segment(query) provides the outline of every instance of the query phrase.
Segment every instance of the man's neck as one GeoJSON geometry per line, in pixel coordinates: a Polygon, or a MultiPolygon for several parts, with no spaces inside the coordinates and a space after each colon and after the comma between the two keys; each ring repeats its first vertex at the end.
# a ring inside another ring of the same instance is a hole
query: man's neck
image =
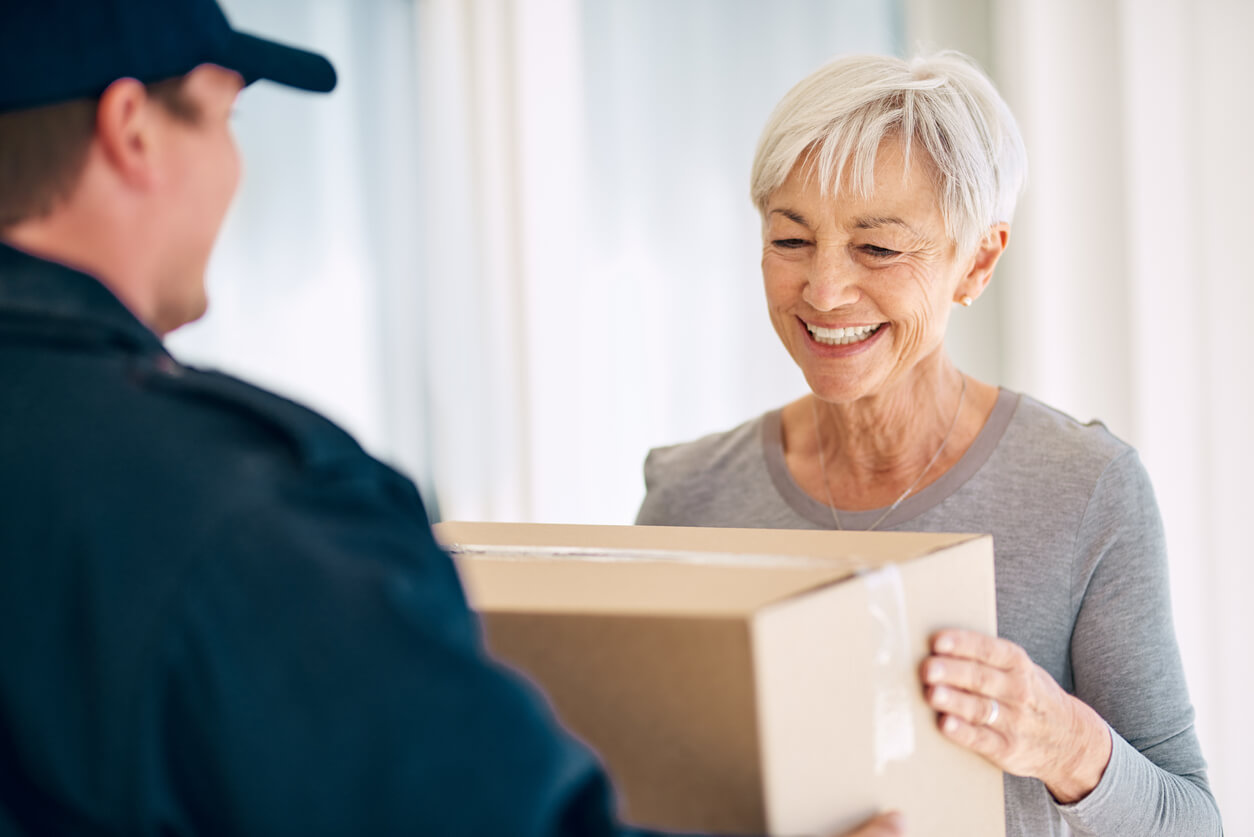
{"type": "Polygon", "coordinates": [[[76,195],[77,202],[67,202],[43,216],[26,220],[8,228],[0,236],[0,241],[33,256],[64,265],[94,277],[103,284],[141,320],[152,327],[152,317],[143,292],[145,271],[142,262],[143,248],[128,240],[116,215],[112,217],[82,205],[81,195],[76,195]]]}

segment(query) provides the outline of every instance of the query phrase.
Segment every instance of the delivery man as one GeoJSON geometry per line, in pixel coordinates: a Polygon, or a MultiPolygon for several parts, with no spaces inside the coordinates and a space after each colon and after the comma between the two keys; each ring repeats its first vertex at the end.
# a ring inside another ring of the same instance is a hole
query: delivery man
{"type": "MultiPolygon", "coordinates": [[[[321,56],[233,31],[214,0],[34,0],[6,3],[0,22],[0,613],[0,834],[604,835],[619,833],[605,776],[592,754],[558,727],[540,695],[487,657],[450,560],[433,540],[418,493],[407,479],[366,455],[346,433],[314,412],[231,378],[183,367],[163,348],[162,336],[204,313],[206,263],[241,173],[229,122],[240,89],[259,78],[323,93],[337,83],[333,67],[321,56]]],[[[880,818],[856,834],[900,834],[896,818],[880,818]]]]}

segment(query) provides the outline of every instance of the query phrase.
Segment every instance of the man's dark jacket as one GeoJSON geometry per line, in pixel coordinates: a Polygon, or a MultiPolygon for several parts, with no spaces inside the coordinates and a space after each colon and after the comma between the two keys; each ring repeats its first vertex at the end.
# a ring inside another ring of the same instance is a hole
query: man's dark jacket
{"type": "Polygon", "coordinates": [[[369,456],[341,429],[300,406],[225,376],[186,368],[103,285],[88,275],[0,246],[0,834],[55,835],[490,835],[494,837],[611,833],[606,779],[591,755],[557,727],[543,700],[518,678],[488,660],[450,560],[434,542],[419,496],[409,481],[369,456]]]}

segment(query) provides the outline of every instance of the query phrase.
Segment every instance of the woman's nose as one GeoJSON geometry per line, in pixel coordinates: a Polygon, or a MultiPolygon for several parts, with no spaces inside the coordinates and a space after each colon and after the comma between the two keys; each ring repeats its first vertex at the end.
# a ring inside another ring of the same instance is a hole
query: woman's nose
{"type": "Polygon", "coordinates": [[[802,296],[804,301],[817,311],[830,311],[855,302],[860,296],[858,285],[858,267],[849,257],[843,248],[821,248],[812,265],[802,296]]]}

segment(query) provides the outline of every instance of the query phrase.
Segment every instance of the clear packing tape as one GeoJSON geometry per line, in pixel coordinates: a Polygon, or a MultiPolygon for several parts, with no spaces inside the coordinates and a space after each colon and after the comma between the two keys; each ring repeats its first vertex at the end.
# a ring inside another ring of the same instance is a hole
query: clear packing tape
{"type": "Polygon", "coordinates": [[[737,566],[746,567],[776,567],[780,566],[826,568],[831,566],[830,560],[816,557],[785,555],[719,552],[698,552],[686,550],[669,550],[632,548],[461,544],[444,544],[445,549],[451,554],[489,557],[494,560],[533,560],[537,558],[548,560],[574,559],[605,563],[615,563],[637,561],[653,561],[676,562],[694,565],[737,566]]]}
{"type": "Polygon", "coordinates": [[[883,776],[891,762],[908,760],[916,748],[911,693],[908,684],[914,683],[904,589],[901,574],[896,566],[890,564],[877,569],[860,571],[859,575],[866,589],[871,625],[871,651],[875,681],[873,715],[873,748],[874,768],[877,776],[883,776]]]}

